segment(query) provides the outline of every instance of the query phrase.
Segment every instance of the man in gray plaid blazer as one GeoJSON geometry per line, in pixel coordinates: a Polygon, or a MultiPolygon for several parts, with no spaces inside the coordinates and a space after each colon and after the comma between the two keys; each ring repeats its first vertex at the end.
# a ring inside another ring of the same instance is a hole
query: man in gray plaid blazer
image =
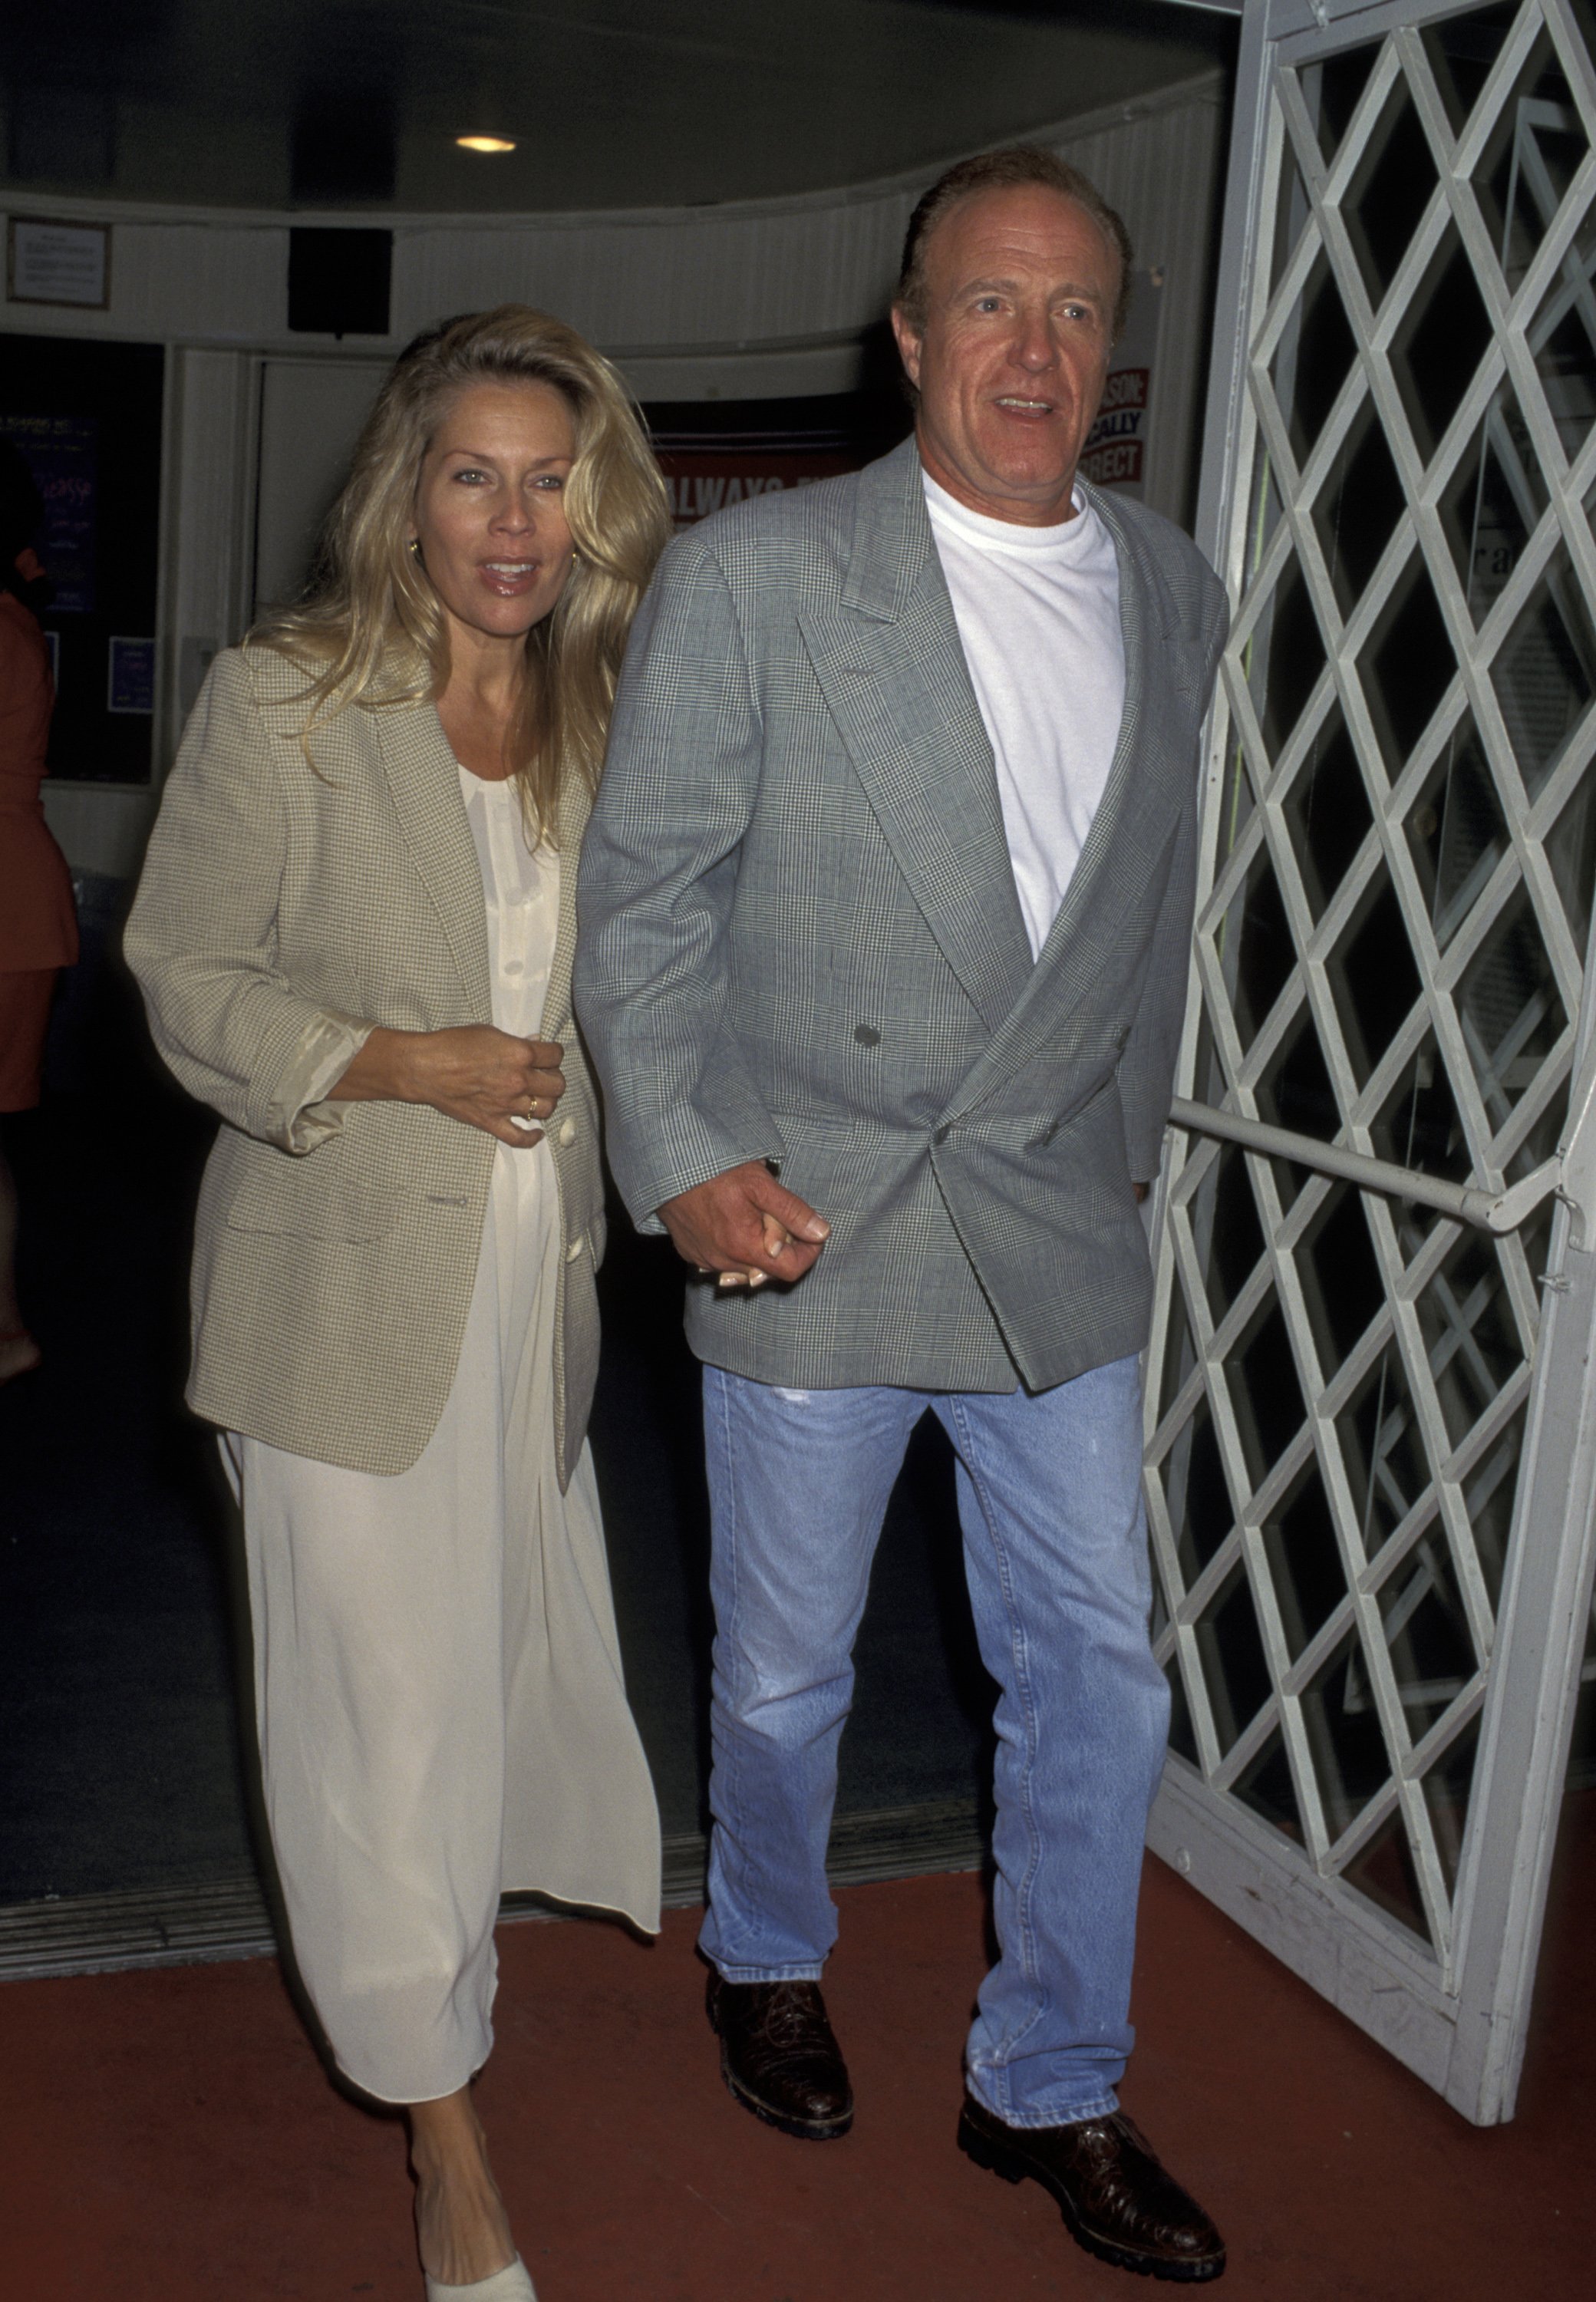
{"type": "Polygon", "coordinates": [[[1121,2266],[1189,2281],[1220,2274],[1222,2242],[1118,2109],[1143,1835],[1165,1746],[1168,1692],[1148,1647],[1150,1581],[1140,1492],[1140,1376],[1151,1283],[1138,1201],[1157,1170],[1189,971],[1199,733],[1227,624],[1222,588],[1189,542],[1162,519],[1076,480],[1129,286],[1125,229],[1087,181],[1045,152],[1021,149],[962,164],[928,193],[911,223],[894,324],[918,405],[915,438],[860,475],[728,510],[672,546],[634,626],[580,876],[576,1005],[604,1087],[612,1168],[639,1226],[668,1231],[692,1267],[687,1332],[703,1363],[716,1608],[710,1904],[701,1937],[727,2084],[748,2109],[785,2131],[820,2139],[847,2131],[852,2090],[817,1985],[836,1928],[824,1865],[854,1640],[882,1516],[912,1426],[928,1407],[953,1440],[971,1603],[984,1659],[998,1684],[995,1917],[1000,1949],[968,2040],[961,2143],[979,2163],[1044,2182],[1083,2246],[1121,2266]]]}

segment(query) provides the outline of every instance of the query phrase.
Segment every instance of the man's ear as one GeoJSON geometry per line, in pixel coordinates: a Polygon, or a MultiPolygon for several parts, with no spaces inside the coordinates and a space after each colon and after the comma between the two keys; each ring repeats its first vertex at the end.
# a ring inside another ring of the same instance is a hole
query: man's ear
{"type": "Polygon", "coordinates": [[[921,332],[914,327],[899,307],[895,305],[890,315],[892,328],[906,374],[913,386],[919,387],[923,339],[921,332]]]}

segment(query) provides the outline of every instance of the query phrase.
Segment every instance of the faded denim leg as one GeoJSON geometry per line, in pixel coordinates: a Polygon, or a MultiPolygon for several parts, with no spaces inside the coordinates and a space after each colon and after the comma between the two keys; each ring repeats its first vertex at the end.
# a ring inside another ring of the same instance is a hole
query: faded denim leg
{"type": "Polygon", "coordinates": [[[817,1979],[836,1936],[836,1919],[824,1869],[836,1783],[838,1747],[853,1687],[852,1656],[886,1508],[912,1430],[930,1402],[928,1394],[887,1387],[787,1391],[706,1365],[703,1374],[707,1467],[712,1520],[711,1586],[717,1625],[712,1679],[710,1896],[699,1946],[731,1982],[817,1979]]]}
{"type": "Polygon", "coordinates": [[[1141,1483],[1141,1390],[1138,1360],[1127,1357],[1040,1394],[956,1394],[935,1405],[959,1453],[959,1496],[970,1598],[982,1658],[997,1684],[994,1915],[1001,1958],[982,1984],[965,2057],[970,2091],[997,2116],[1015,2127],[1044,2127],[1111,2113],[1133,2038],[1128,2007],[1147,1819],[1161,1773],[1167,1737],[1170,1693],[1149,1644],[1151,1579],[1141,1483]]]}

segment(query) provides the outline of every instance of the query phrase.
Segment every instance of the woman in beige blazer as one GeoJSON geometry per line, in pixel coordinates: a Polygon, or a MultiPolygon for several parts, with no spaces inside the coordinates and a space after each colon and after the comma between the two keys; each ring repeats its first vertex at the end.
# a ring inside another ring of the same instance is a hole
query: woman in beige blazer
{"type": "Polygon", "coordinates": [[[604,1243],[597,1106],[570,1018],[575,867],[627,626],[668,528],[664,490],[630,400],[610,366],[560,323],[514,306],[454,322],[412,346],[392,371],[361,440],[310,598],[216,661],[169,780],[126,940],[160,1050],[181,1080],[222,1114],[196,1224],[190,1404],[219,1425],[247,1535],[265,1804],[298,1963],[340,2069],[366,2093],[408,2108],[420,2252],[431,2297],[529,2298],[466,2089],[489,2052],[500,1891],[531,1888],[658,1927],[659,1834],[652,1787],[625,1697],[586,1428],[598,1353],[594,1270],[604,1243]]]}

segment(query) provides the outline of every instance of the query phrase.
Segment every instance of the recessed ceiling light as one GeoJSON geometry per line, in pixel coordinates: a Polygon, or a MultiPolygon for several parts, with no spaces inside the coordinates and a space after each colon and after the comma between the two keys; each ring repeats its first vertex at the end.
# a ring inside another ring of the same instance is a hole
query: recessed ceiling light
{"type": "Polygon", "coordinates": [[[503,154],[512,152],[516,147],[515,140],[483,135],[465,135],[455,139],[459,147],[477,154],[503,154]]]}

